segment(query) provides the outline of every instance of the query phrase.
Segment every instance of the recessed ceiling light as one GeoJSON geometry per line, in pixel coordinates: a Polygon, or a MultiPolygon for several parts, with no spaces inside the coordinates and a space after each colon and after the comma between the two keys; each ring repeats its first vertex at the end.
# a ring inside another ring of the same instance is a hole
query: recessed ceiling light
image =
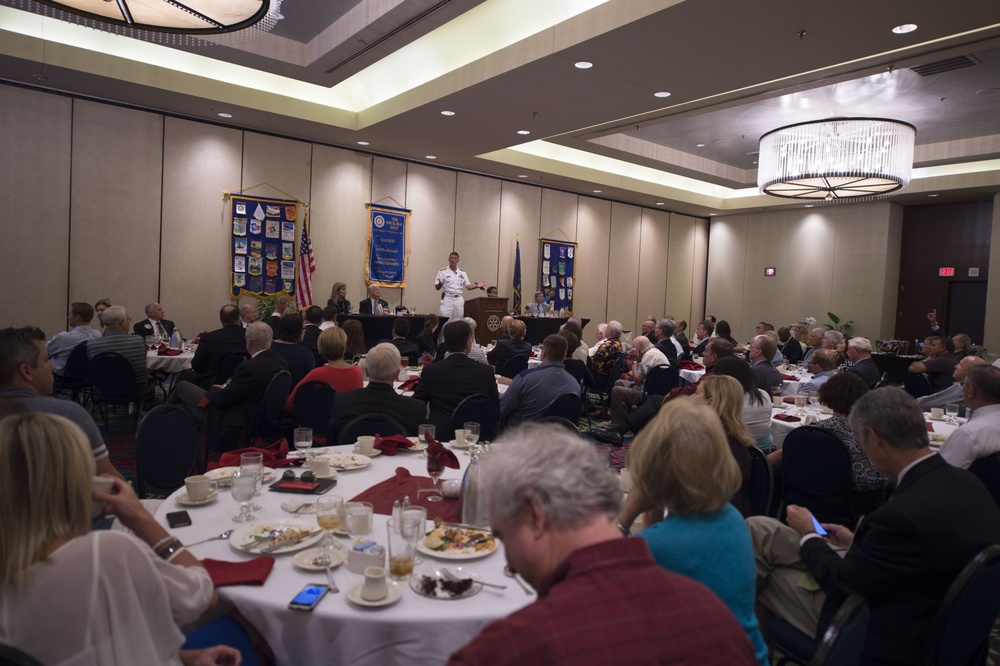
{"type": "Polygon", "coordinates": [[[433,160],[437,159],[438,158],[434,155],[425,155],[426,159],[433,160]]]}
{"type": "Polygon", "coordinates": [[[220,112],[219,111],[218,116],[224,118],[232,118],[233,116],[232,114],[224,112],[220,112]]]}
{"type": "Polygon", "coordinates": [[[448,110],[443,110],[442,112],[441,110],[441,115],[448,116],[454,116],[456,112],[448,110]]]}
{"type": "Polygon", "coordinates": [[[811,204],[810,204],[808,204],[803,207],[805,208],[811,208],[815,206],[811,204]]]}
{"type": "Polygon", "coordinates": [[[665,205],[665,202],[660,201],[655,203],[656,206],[661,206],[665,205]]]}
{"type": "Polygon", "coordinates": [[[717,213],[710,213],[709,216],[717,216],[717,213]]]}
{"type": "Polygon", "coordinates": [[[518,174],[518,178],[524,179],[528,178],[528,175],[524,174],[520,174],[519,176],[518,174]]]}
{"type": "Polygon", "coordinates": [[[526,130],[519,130],[518,129],[517,134],[522,135],[529,135],[530,133],[530,131],[526,130]]]}
{"type": "Polygon", "coordinates": [[[937,197],[940,195],[937,193],[933,193],[935,194],[929,194],[928,197],[933,198],[937,197]]]}
{"type": "Polygon", "coordinates": [[[601,193],[602,191],[603,190],[596,189],[592,191],[594,192],[592,193],[601,193]]]}
{"type": "Polygon", "coordinates": [[[358,141],[357,144],[362,146],[366,146],[370,145],[370,143],[366,141],[358,141]]]}
{"type": "Polygon", "coordinates": [[[703,143],[699,143],[695,145],[698,146],[696,147],[702,148],[706,146],[707,145],[703,143]]]}
{"type": "Polygon", "coordinates": [[[580,61],[575,63],[575,67],[579,69],[589,69],[593,67],[593,63],[588,61],[580,61]]]}
{"type": "Polygon", "coordinates": [[[670,97],[671,93],[665,91],[662,91],[654,93],[654,97],[661,98],[665,98],[670,97]]]}
{"type": "Polygon", "coordinates": [[[906,24],[903,24],[896,26],[891,31],[896,34],[906,34],[915,31],[919,27],[915,24],[910,23],[906,24]]]}

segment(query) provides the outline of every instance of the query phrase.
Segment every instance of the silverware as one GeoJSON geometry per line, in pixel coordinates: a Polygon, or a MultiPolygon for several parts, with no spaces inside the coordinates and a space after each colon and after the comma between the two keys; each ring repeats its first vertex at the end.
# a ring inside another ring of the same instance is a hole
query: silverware
{"type": "MultiPolygon", "coordinates": [[[[441,572],[444,578],[453,582],[464,580],[457,576],[447,568],[442,568],[441,572]]],[[[495,584],[483,581],[473,577],[472,580],[484,586],[490,587],[502,590],[508,589],[506,585],[495,584]]]]}
{"type": "Polygon", "coordinates": [[[487,528],[478,527],[473,525],[458,523],[452,523],[445,522],[441,525],[447,527],[464,529],[475,530],[473,531],[483,532],[487,534],[491,534],[491,531],[487,528]]]}
{"type": "Polygon", "coordinates": [[[193,546],[202,544],[210,541],[217,540],[224,540],[230,537],[234,530],[230,529],[225,531],[221,534],[197,541],[189,544],[184,545],[189,548],[193,546]]]}
{"type": "Polygon", "coordinates": [[[263,554],[269,554],[278,550],[284,548],[298,544],[322,532],[318,529],[313,531],[312,531],[293,539],[264,548],[258,551],[263,554]]]}
{"type": "Polygon", "coordinates": [[[509,566],[505,565],[503,570],[505,575],[515,580],[518,584],[524,591],[529,596],[533,595],[534,593],[520,578],[517,574],[510,569],[509,566]]]}

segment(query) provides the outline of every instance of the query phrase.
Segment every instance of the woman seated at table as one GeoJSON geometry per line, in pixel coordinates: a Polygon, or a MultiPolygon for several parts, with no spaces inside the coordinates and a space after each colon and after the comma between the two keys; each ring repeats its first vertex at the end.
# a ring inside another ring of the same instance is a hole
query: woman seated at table
{"type": "Polygon", "coordinates": [[[294,399],[300,387],[307,382],[316,381],[328,384],[339,392],[348,391],[363,387],[363,382],[361,368],[345,361],[345,354],[347,342],[347,336],[341,328],[329,328],[321,333],[317,341],[318,349],[321,355],[326,359],[327,363],[311,371],[295,386],[288,399],[285,406],[285,411],[294,411],[294,399]]]}
{"type": "Polygon", "coordinates": [[[345,358],[352,363],[356,361],[356,357],[363,356],[368,352],[364,342],[364,333],[363,328],[360,322],[354,319],[349,319],[343,323],[342,328],[347,336],[347,341],[345,353],[345,358]]]}
{"type": "Polygon", "coordinates": [[[33,413],[0,419],[0,523],[5,534],[0,542],[0,643],[12,645],[45,664],[131,665],[146,664],[240,664],[240,652],[222,645],[199,650],[181,650],[185,638],[179,627],[193,622],[216,603],[211,578],[196,557],[182,547],[141,505],[129,485],[115,478],[112,494],[91,493],[95,468],[85,434],[66,418],[43,413],[33,413]],[[90,531],[93,500],[104,503],[136,536],[116,530],[90,531]]]}
{"type": "Polygon", "coordinates": [[[646,539],[656,561],[666,569],[697,580],[709,587],[730,609],[745,631],[761,665],[769,664],[767,652],[754,612],[756,572],[750,536],[740,512],[728,502],[740,485],[740,472],[727,445],[724,431],[719,419],[712,409],[692,398],[678,398],[667,403],[633,441],[627,456],[627,465],[634,483],[619,514],[619,522],[626,531],[639,514],[643,512],[645,529],[637,535],[646,539]]]}
{"type": "Polygon", "coordinates": [[[715,326],[716,337],[724,339],[730,342],[734,347],[734,351],[737,353],[742,353],[745,349],[732,337],[730,324],[725,320],[720,320],[715,326]]]}
{"type": "Polygon", "coordinates": [[[339,314],[349,314],[351,311],[351,302],[346,298],[347,294],[347,285],[343,282],[337,282],[333,285],[331,297],[328,301],[328,306],[336,306],[339,314]]]}
{"type": "Polygon", "coordinates": [[[756,381],[753,373],[746,361],[740,358],[728,357],[717,361],[714,367],[714,374],[733,377],[741,384],[744,394],[742,413],[742,419],[746,424],[757,447],[766,451],[774,446],[771,430],[771,399],[768,393],[756,387],[756,381]]]}
{"type": "Polygon", "coordinates": [[[437,339],[438,335],[439,319],[438,315],[432,313],[425,316],[423,330],[416,336],[416,344],[421,354],[428,354],[433,358],[437,350],[437,339]]]}
{"type": "MultiPolygon", "coordinates": [[[[860,513],[868,512],[876,506],[882,498],[889,481],[887,477],[877,470],[861,448],[848,424],[848,417],[853,406],[869,390],[866,384],[858,375],[851,373],[839,373],[834,375],[819,388],[818,395],[820,402],[834,412],[834,417],[817,421],[814,426],[831,431],[844,445],[850,454],[855,505],[860,513]]],[[[783,451],[779,449],[769,454],[768,458],[774,466],[780,466],[783,451]]]]}
{"type": "Polygon", "coordinates": [[[744,396],[742,387],[735,378],[722,375],[708,375],[698,383],[695,397],[713,409],[719,417],[725,433],[728,446],[739,469],[742,480],[741,484],[730,500],[745,518],[751,515],[749,492],[751,469],[751,459],[748,448],[756,445],[742,417],[743,400],[744,396]]]}
{"type": "Polygon", "coordinates": [[[316,361],[314,353],[301,343],[304,325],[302,316],[298,314],[291,314],[282,316],[278,324],[277,331],[270,349],[285,359],[290,373],[293,387],[302,381],[303,377],[315,367],[316,361]]]}

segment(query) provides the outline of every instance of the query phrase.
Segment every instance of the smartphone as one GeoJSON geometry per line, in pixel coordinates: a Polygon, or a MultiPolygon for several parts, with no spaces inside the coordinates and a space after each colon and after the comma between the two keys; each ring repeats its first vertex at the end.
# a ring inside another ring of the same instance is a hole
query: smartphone
{"type": "Polygon", "coordinates": [[[815,516],[811,516],[815,532],[821,536],[825,537],[829,534],[816,518],[815,516]]]}
{"type": "Polygon", "coordinates": [[[179,511],[168,513],[166,516],[168,524],[171,528],[183,527],[192,525],[191,519],[187,511],[179,511]]]}
{"type": "Polygon", "coordinates": [[[293,599],[288,606],[291,610],[312,611],[329,590],[329,586],[325,584],[307,584],[293,599]]]}

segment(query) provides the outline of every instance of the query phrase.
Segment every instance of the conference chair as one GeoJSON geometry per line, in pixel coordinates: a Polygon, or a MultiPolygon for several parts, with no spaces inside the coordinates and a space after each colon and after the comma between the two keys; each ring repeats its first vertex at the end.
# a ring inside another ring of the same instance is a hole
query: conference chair
{"type": "Polygon", "coordinates": [[[751,516],[772,516],[771,508],[774,492],[775,475],[767,456],[757,447],[752,446],[748,448],[751,460],[751,471],[748,495],[751,507],[751,516]]]}
{"type": "Polygon", "coordinates": [[[70,353],[61,376],[54,374],[54,384],[53,389],[55,393],[71,392],[73,401],[80,402],[81,392],[84,397],[85,404],[87,396],[87,389],[89,385],[89,370],[90,364],[86,341],[75,346],[70,353]]]}
{"type": "Polygon", "coordinates": [[[819,521],[842,524],[853,529],[857,519],[852,484],[852,468],[849,454],[845,445],[832,432],[813,426],[804,426],[795,429],[786,436],[783,446],[782,467],[785,487],[784,494],[785,506],[795,504],[809,509],[819,521]]]}
{"type": "Polygon", "coordinates": [[[543,416],[535,420],[536,423],[545,423],[557,425],[578,436],[583,437],[583,435],[575,424],[565,418],[557,416],[543,416]]]}
{"type": "Polygon", "coordinates": [[[581,399],[579,395],[571,393],[566,393],[555,399],[545,410],[542,415],[544,417],[560,417],[571,423],[578,423],[581,415],[581,399]]]}
{"type": "Polygon", "coordinates": [[[883,372],[879,380],[875,385],[872,390],[877,389],[892,385],[888,380],[888,372],[883,372]]]}
{"type": "Polygon", "coordinates": [[[977,459],[969,466],[969,471],[976,475],[991,494],[999,507],[1000,505],[1000,453],[977,459]]]}
{"type": "Polygon", "coordinates": [[[528,368],[529,356],[527,355],[516,355],[507,359],[500,372],[501,376],[512,379],[520,373],[528,368]]]}
{"type": "Polygon", "coordinates": [[[679,374],[680,370],[679,366],[658,366],[651,369],[643,383],[643,389],[646,395],[656,395],[665,396],[674,388],[678,386],[680,377],[679,374]]]}
{"type": "Polygon", "coordinates": [[[138,423],[143,398],[136,385],[132,366],[126,358],[117,352],[103,352],[90,359],[89,378],[92,389],[92,400],[94,407],[99,407],[103,418],[105,431],[107,434],[109,426],[107,409],[109,405],[122,405],[126,407],[134,403],[136,420],[138,423]]]}
{"type": "Polygon", "coordinates": [[[249,355],[243,352],[237,352],[226,355],[220,362],[216,369],[215,384],[225,384],[231,378],[234,373],[236,368],[245,360],[249,358],[249,355]]]}
{"type": "Polygon", "coordinates": [[[161,405],[149,411],[140,422],[136,433],[135,444],[137,490],[140,498],[145,498],[147,485],[168,493],[184,486],[184,479],[202,468],[201,453],[196,426],[186,410],[176,405],[161,405]]]}
{"type": "Polygon", "coordinates": [[[336,394],[336,390],[328,384],[318,381],[309,381],[299,386],[293,399],[294,419],[297,427],[307,427],[313,430],[314,438],[325,443],[321,438],[325,435],[328,427],[332,410],[332,404],[336,394]]]}
{"type": "Polygon", "coordinates": [[[43,666],[43,664],[24,652],[12,646],[4,644],[0,644],[0,666],[43,666]]]}
{"type": "Polygon", "coordinates": [[[774,652],[780,652],[782,656],[777,660],[777,666],[788,664],[799,664],[803,666],[852,666],[859,663],[867,632],[870,615],[868,604],[862,596],[854,594],[848,597],[838,610],[821,638],[817,641],[795,628],[785,620],[778,618],[770,623],[769,638],[774,652]]]}
{"type": "Polygon", "coordinates": [[[600,395],[603,406],[609,405],[610,394],[616,380],[620,378],[623,373],[627,372],[628,368],[628,360],[627,355],[623,354],[618,357],[615,363],[610,374],[606,376],[594,373],[595,383],[595,387],[600,395]]]}
{"type": "Polygon", "coordinates": [[[332,427],[328,433],[327,438],[328,443],[336,441],[337,444],[354,444],[359,436],[372,436],[377,435],[384,437],[395,435],[405,435],[404,427],[394,419],[386,415],[372,413],[358,416],[348,423],[337,438],[332,427]]]}
{"type": "Polygon", "coordinates": [[[292,387],[290,373],[286,370],[281,370],[271,377],[258,406],[248,442],[248,446],[252,446],[261,437],[274,437],[277,433],[280,418],[292,387]]]}
{"type": "Polygon", "coordinates": [[[500,417],[499,402],[487,394],[472,394],[463,399],[456,407],[451,418],[451,426],[453,430],[463,429],[466,422],[480,423],[480,442],[488,442],[496,439],[498,431],[500,417]]]}
{"type": "Polygon", "coordinates": [[[932,393],[927,377],[921,373],[908,373],[904,377],[903,389],[914,398],[919,398],[928,395],[932,393]]]}

